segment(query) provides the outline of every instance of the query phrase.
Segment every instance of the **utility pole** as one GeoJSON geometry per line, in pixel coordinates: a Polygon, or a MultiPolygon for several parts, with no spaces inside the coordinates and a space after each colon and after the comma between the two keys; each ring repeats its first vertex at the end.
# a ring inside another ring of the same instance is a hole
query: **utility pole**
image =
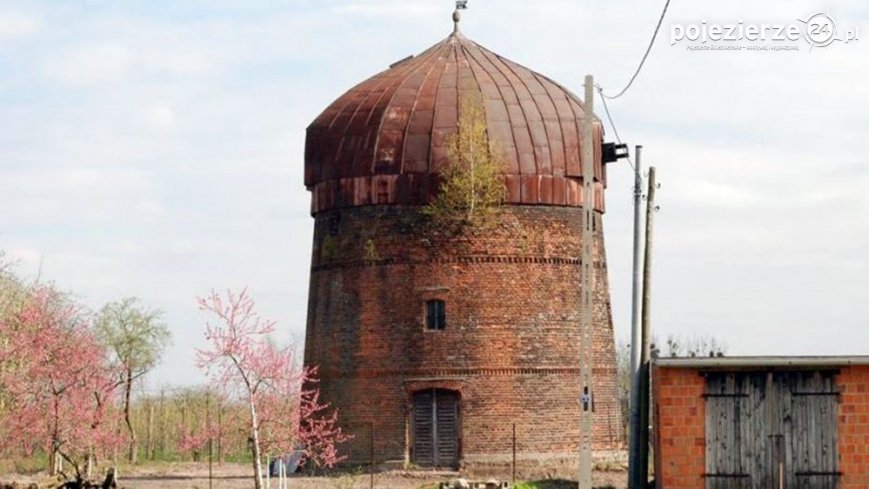
{"type": "Polygon", "coordinates": [[[594,155],[593,147],[594,117],[593,105],[594,101],[594,84],[592,75],[585,75],[585,92],[584,115],[582,121],[581,159],[582,163],[583,199],[583,218],[582,222],[580,270],[581,274],[580,307],[580,430],[579,476],[578,489],[592,489],[592,485],[593,395],[593,383],[592,374],[594,317],[593,313],[594,283],[594,155]]]}
{"type": "Polygon", "coordinates": [[[635,489],[643,487],[639,470],[640,448],[639,439],[640,425],[640,371],[642,351],[641,308],[641,279],[642,258],[641,260],[642,220],[641,204],[642,200],[642,177],[641,173],[642,147],[638,144],[635,148],[634,188],[633,254],[632,306],[631,323],[631,357],[630,372],[631,376],[630,395],[629,455],[629,475],[628,488],[635,489]]]}
{"type": "Polygon", "coordinates": [[[647,197],[646,224],[643,275],[642,311],[642,354],[640,366],[640,427],[638,439],[640,451],[638,466],[639,476],[643,489],[648,481],[649,443],[650,382],[650,364],[651,312],[651,275],[654,216],[657,209],[655,202],[655,194],[657,186],[655,168],[650,166],[647,197]]]}

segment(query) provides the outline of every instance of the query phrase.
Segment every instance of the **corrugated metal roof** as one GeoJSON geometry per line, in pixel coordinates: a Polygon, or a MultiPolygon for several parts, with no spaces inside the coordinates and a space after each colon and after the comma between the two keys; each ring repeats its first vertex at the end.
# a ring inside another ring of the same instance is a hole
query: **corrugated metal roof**
{"type": "Polygon", "coordinates": [[[670,368],[724,369],[765,368],[769,367],[776,368],[793,367],[797,368],[820,367],[842,367],[854,365],[869,365],[869,356],[744,356],[740,357],[699,357],[677,358],[659,358],[652,361],[656,366],[670,368]]]}
{"type": "MultiPolygon", "coordinates": [[[[436,175],[447,159],[446,138],[457,130],[459,102],[466,95],[482,97],[490,141],[504,160],[504,176],[509,203],[579,206],[583,204],[580,123],[584,113],[582,103],[574,94],[546,77],[495,54],[456,32],[416,57],[404,60],[354,87],[331,104],[308,128],[305,158],[305,184],[313,194],[312,212],[328,208],[385,203],[418,204],[427,202],[437,185],[436,175]]],[[[602,125],[596,120],[595,155],[596,209],[604,211],[605,172],[601,162],[602,125]]]]}

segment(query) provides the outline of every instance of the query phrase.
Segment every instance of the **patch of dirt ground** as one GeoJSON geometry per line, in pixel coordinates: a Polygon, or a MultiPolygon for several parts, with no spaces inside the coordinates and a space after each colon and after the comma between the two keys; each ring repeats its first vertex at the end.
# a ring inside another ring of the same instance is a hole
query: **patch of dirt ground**
{"type": "MultiPolygon", "coordinates": [[[[129,489],[249,489],[253,487],[250,465],[229,463],[213,466],[211,482],[207,463],[159,463],[119,469],[120,486],[129,489]]],[[[438,483],[451,480],[456,476],[423,471],[392,471],[374,474],[374,489],[435,489],[438,483]]],[[[371,483],[369,474],[348,473],[329,476],[313,477],[294,475],[288,478],[287,489],[368,489],[371,483]]],[[[625,489],[627,485],[625,471],[595,472],[595,487],[611,489],[625,489]]],[[[576,484],[564,481],[539,481],[524,487],[540,489],[565,489],[576,488],[576,484]]],[[[16,481],[20,483],[39,482],[42,488],[46,480],[45,475],[25,476],[0,475],[0,483],[16,481]]],[[[278,489],[277,479],[271,479],[271,489],[278,489]]]]}

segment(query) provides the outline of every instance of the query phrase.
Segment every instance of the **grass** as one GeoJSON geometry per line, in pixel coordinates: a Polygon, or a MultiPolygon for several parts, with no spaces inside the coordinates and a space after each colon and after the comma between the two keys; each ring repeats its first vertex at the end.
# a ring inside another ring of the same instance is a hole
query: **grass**
{"type": "MultiPolygon", "coordinates": [[[[530,481],[520,482],[515,485],[513,489],[576,489],[578,485],[576,482],[557,479],[552,480],[530,481]]],[[[606,486],[598,486],[594,489],[614,489],[613,486],[608,485],[606,486]]]]}
{"type": "Polygon", "coordinates": [[[594,464],[594,470],[600,472],[624,472],[628,469],[624,464],[614,461],[602,461],[594,464]]]}
{"type": "Polygon", "coordinates": [[[48,469],[48,456],[42,453],[38,453],[27,457],[21,457],[13,459],[4,459],[0,460],[0,473],[5,474],[34,474],[48,469]]]}

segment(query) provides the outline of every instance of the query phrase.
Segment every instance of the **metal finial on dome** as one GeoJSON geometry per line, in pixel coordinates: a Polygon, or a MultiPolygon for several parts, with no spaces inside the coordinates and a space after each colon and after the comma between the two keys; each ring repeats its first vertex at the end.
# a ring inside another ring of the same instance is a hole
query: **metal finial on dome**
{"type": "Polygon", "coordinates": [[[456,0],[456,8],[452,15],[452,17],[454,24],[454,32],[458,32],[459,30],[458,26],[461,18],[460,10],[464,10],[467,9],[467,0],[456,0]]]}

